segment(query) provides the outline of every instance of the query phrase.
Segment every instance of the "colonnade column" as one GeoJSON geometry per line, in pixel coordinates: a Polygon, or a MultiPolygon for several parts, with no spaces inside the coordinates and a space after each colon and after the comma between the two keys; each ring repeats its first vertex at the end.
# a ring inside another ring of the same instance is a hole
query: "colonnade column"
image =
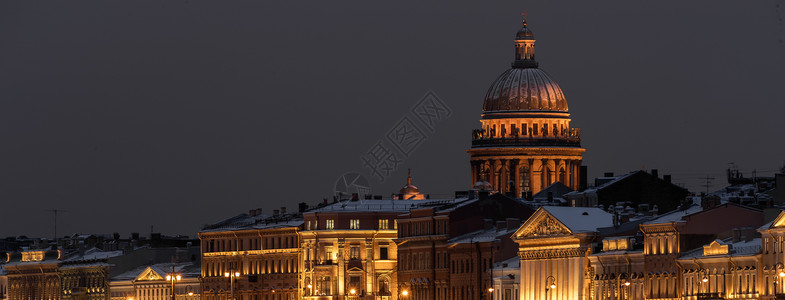
{"type": "Polygon", "coordinates": [[[500,174],[501,176],[499,182],[500,186],[496,188],[500,191],[499,192],[503,194],[508,191],[509,187],[508,185],[509,177],[509,160],[505,159],[500,159],[500,174]]]}
{"type": "Polygon", "coordinates": [[[520,198],[522,197],[521,181],[520,174],[520,159],[514,159],[513,162],[513,171],[511,172],[513,177],[513,190],[515,197],[520,198]]]}
{"type": "Polygon", "coordinates": [[[489,168],[489,177],[488,179],[491,186],[498,189],[498,186],[496,186],[498,173],[496,171],[496,164],[497,166],[496,160],[491,159],[493,160],[488,160],[489,168]]]}

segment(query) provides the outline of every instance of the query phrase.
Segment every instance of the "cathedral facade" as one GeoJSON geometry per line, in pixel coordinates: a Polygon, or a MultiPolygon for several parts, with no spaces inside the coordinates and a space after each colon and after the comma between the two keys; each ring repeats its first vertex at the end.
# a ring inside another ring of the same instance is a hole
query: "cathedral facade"
{"type": "Polygon", "coordinates": [[[467,150],[471,157],[471,184],[490,185],[493,189],[519,197],[535,194],[546,187],[558,181],[575,190],[578,188],[582,155],[585,150],[580,145],[580,129],[570,127],[570,115],[565,97],[560,87],[552,77],[539,68],[539,64],[535,59],[535,39],[524,18],[523,26],[517,33],[515,40],[515,59],[510,69],[501,74],[492,84],[485,97],[480,128],[473,131],[471,149],[467,150]]]}

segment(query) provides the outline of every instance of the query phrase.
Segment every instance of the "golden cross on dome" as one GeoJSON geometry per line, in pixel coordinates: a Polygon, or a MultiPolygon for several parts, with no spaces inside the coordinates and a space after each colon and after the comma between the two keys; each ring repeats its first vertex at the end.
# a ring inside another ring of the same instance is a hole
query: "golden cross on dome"
{"type": "Polygon", "coordinates": [[[525,27],[527,25],[526,22],[527,24],[526,20],[526,16],[528,15],[526,11],[525,10],[520,14],[523,16],[523,20],[522,22],[525,27]]]}

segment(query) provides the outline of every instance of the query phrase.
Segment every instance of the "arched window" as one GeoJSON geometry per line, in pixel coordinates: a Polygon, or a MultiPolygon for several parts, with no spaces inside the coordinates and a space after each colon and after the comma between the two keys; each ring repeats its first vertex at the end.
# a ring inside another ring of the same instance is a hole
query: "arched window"
{"type": "Polygon", "coordinates": [[[519,183],[522,194],[524,194],[527,192],[531,191],[530,180],[530,172],[528,164],[523,166],[519,168],[520,179],[519,183]]]}
{"type": "Polygon", "coordinates": [[[389,277],[385,276],[380,276],[378,280],[378,295],[381,296],[391,296],[390,285],[390,281],[389,277]]]}

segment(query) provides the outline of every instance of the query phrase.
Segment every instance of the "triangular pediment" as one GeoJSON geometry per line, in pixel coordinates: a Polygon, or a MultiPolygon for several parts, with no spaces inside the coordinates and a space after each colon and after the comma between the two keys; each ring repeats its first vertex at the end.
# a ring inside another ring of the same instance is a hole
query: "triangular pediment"
{"type": "Polygon", "coordinates": [[[541,207],[514,233],[515,238],[541,237],[568,235],[572,234],[571,230],[546,210],[541,207]]]}
{"type": "Polygon", "coordinates": [[[769,228],[785,228],[785,211],[781,211],[779,215],[777,217],[772,223],[771,227],[769,228]]]}
{"type": "Polygon", "coordinates": [[[164,280],[164,278],[162,274],[160,274],[148,266],[147,268],[136,277],[135,281],[147,281],[160,280],[164,280]]]}

